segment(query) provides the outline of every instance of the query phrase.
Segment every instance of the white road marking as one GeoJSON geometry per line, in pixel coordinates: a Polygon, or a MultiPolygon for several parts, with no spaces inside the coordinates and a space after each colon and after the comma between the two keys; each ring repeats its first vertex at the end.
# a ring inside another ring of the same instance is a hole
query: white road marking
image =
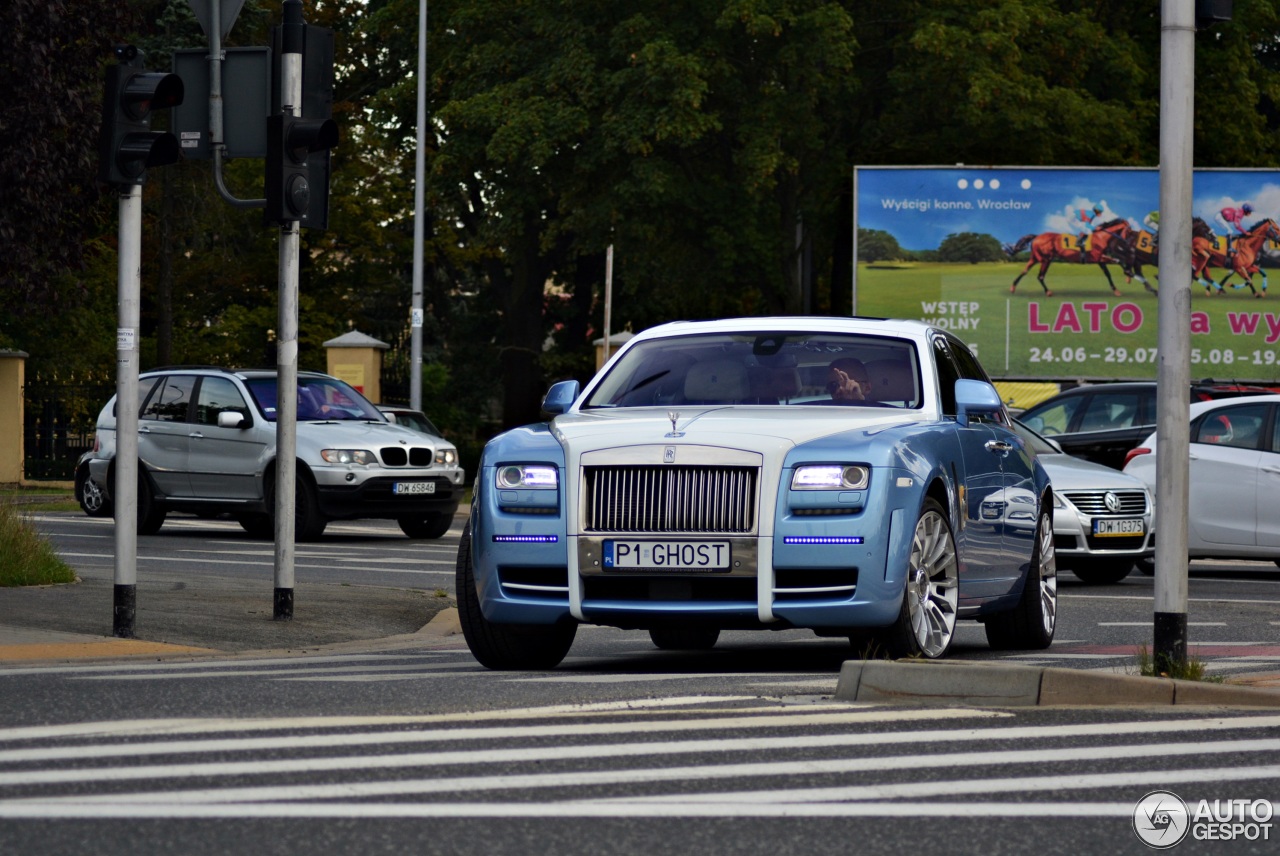
{"type": "MultiPolygon", "coordinates": [[[[206,671],[174,672],[153,674],[91,675],[80,676],[74,680],[93,681],[146,681],[235,677],[257,677],[279,679],[289,679],[298,675],[315,674],[371,673],[390,671],[403,671],[415,667],[409,664],[399,664],[373,665],[331,666],[279,669],[265,669],[259,668],[206,671]]],[[[484,668],[477,663],[434,663],[422,663],[421,669],[433,671],[460,670],[479,672],[484,668]]]]}
{"type": "Polygon", "coordinates": [[[286,665],[372,661],[408,660],[446,656],[443,652],[431,651],[409,653],[379,654],[362,654],[274,658],[228,659],[160,663],[66,666],[0,669],[0,676],[121,672],[157,672],[198,669],[241,668],[248,666],[286,665]]]}
{"type": "MultiPolygon", "coordinates": [[[[72,769],[18,770],[0,773],[0,786],[225,776],[500,763],[513,764],[565,760],[850,747],[1094,736],[1244,730],[1280,726],[1280,717],[1249,718],[1092,724],[1049,727],[978,728],[878,733],[793,735],[606,744],[567,745],[410,753],[395,755],[326,757],[72,769]]],[[[873,722],[883,712],[868,711],[843,715],[810,714],[623,723],[595,723],[362,734],[289,736],[283,745],[280,738],[252,738],[80,747],[78,757],[69,746],[5,752],[5,763],[28,763],[72,757],[92,758],[165,754],[188,754],[289,748],[324,748],[436,741],[586,736],[703,731],[731,732],[741,729],[873,722]]],[[[1263,740],[1253,736],[1249,740],[1107,747],[1108,757],[1157,757],[1230,751],[1253,752],[1280,748],[1280,739],[1263,740]]],[[[1000,763],[987,758],[1020,758],[1003,763],[1038,763],[1058,756],[1062,760],[1089,760],[1098,758],[1097,746],[1062,749],[1034,749],[918,756],[925,759],[982,756],[982,763],[1000,763]]],[[[830,761],[839,764],[894,764],[892,758],[855,758],[830,761]]],[[[781,762],[811,772],[826,761],[781,762]]],[[[900,769],[875,766],[856,769],[900,769]]],[[[928,759],[911,763],[928,766],[928,759]]]]}
{"type": "MultiPolygon", "coordinates": [[[[1147,621],[1143,622],[1098,622],[1096,626],[1103,627],[1137,627],[1150,628],[1154,625],[1152,621],[1147,621]]],[[[1227,626],[1226,622],[1187,622],[1187,627],[1218,627],[1227,626]]]]}
{"type": "MultiPolygon", "coordinates": [[[[31,802],[182,804],[359,798],[412,795],[471,793],[498,790],[518,790],[667,782],[705,782],[725,779],[875,773],[921,769],[1063,763],[1097,760],[1097,747],[1084,746],[1059,749],[1040,749],[798,761],[765,762],[677,767],[603,770],[367,782],[345,782],[316,785],[292,784],[271,786],[179,791],[166,790],[127,794],[33,798],[31,802]]],[[[1116,759],[1173,757],[1280,749],[1280,740],[1257,741],[1243,740],[1215,743],[1107,747],[1107,757],[1116,759]]],[[[835,791],[860,793],[870,789],[866,786],[777,790],[762,792],[777,796],[769,802],[830,801],[826,796],[810,796],[835,791]],[[794,792],[805,795],[801,800],[789,797],[794,792]]],[[[692,795],[696,801],[727,802],[721,794],[692,795]]],[[[641,799],[646,802],[669,801],[678,797],[665,795],[641,799]]],[[[599,802],[637,802],[635,797],[616,799],[602,798],[599,802]]],[[[859,796],[840,797],[835,799],[866,799],[859,796]]]]}
{"type": "MultiPolygon", "coordinates": [[[[679,708],[728,702],[758,702],[764,700],[754,696],[724,695],[698,695],[549,706],[414,716],[311,717],[133,720],[32,727],[0,730],[0,742],[75,737],[144,737],[156,735],[205,734],[251,731],[380,727],[437,723],[532,719],[623,714],[638,712],[662,714],[665,708],[679,708]]],[[[890,710],[867,704],[838,704],[782,708],[778,705],[728,709],[733,715],[790,710],[807,712],[815,710],[852,712],[849,722],[906,722],[957,719],[1000,719],[1012,717],[1010,713],[972,709],[890,710]]],[[[509,734],[493,733],[495,737],[527,734],[528,726],[513,726],[509,734]]],[[[697,713],[725,713],[725,709],[691,711],[697,713]]],[[[620,731],[634,731],[638,727],[633,723],[620,731]]],[[[450,730],[451,739],[456,739],[458,731],[450,730]]]]}

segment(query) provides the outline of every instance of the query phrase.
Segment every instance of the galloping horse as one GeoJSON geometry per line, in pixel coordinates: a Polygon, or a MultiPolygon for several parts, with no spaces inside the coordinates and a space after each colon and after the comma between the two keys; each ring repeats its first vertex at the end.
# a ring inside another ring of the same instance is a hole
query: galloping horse
{"type": "Polygon", "coordinates": [[[1267,276],[1256,263],[1267,239],[1280,241],[1280,227],[1270,218],[1262,220],[1251,227],[1246,234],[1232,239],[1229,251],[1225,252],[1215,245],[1212,232],[1201,218],[1193,218],[1192,259],[1193,278],[1205,286],[1206,294],[1223,294],[1225,282],[1233,275],[1239,275],[1245,282],[1233,287],[1241,288],[1247,285],[1256,298],[1265,297],[1267,289],[1267,276]],[[1216,282],[1206,273],[1211,266],[1225,268],[1227,272],[1220,282],[1216,282]],[[1262,276],[1262,292],[1255,289],[1252,276],[1255,272],[1262,276]]]}
{"type": "Polygon", "coordinates": [[[1079,247],[1075,235],[1053,232],[1025,235],[1013,245],[1005,248],[1007,254],[1012,257],[1030,245],[1030,260],[1013,282],[1009,291],[1014,292],[1019,282],[1034,265],[1041,265],[1037,277],[1047,297],[1053,294],[1047,286],[1045,279],[1046,272],[1053,261],[1095,263],[1102,269],[1114,295],[1121,294],[1111,277],[1107,263],[1121,264],[1126,276],[1132,276],[1133,248],[1125,239],[1111,232],[1099,229],[1094,231],[1087,249],[1079,247]]]}
{"type": "Polygon", "coordinates": [[[1158,265],[1158,251],[1150,233],[1134,229],[1125,218],[1115,218],[1101,225],[1097,229],[1117,235],[1133,248],[1131,270],[1125,274],[1142,282],[1147,291],[1157,295],[1157,289],[1150,284],[1143,274],[1142,265],[1147,264],[1158,265]]]}

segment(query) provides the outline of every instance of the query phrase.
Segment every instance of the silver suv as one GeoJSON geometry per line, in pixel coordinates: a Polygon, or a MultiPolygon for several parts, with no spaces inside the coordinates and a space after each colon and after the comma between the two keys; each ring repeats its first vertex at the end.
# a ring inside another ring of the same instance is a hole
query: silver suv
{"type": "MultiPolygon", "coordinates": [[[[138,534],[155,534],[171,509],[208,515],[230,512],[251,535],[271,538],[275,480],[277,379],[275,371],[174,368],[147,372],[140,375],[138,534]]],[[[393,518],[410,538],[440,538],[450,528],[465,481],[453,444],[389,423],[376,407],[345,382],[327,375],[300,371],[298,381],[296,539],[313,540],[321,535],[330,519],[393,518]]],[[[94,456],[89,463],[90,476],[99,485],[113,486],[116,420],[114,396],[98,417],[94,456]]]]}

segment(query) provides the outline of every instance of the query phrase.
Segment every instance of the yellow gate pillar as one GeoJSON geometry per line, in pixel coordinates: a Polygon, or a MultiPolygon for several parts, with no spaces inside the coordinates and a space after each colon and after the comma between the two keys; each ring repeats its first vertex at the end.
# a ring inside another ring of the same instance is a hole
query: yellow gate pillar
{"type": "Polygon", "coordinates": [[[23,351],[0,350],[0,484],[15,485],[23,482],[24,466],[24,407],[25,361],[29,355],[23,351]]]}
{"type": "Polygon", "coordinates": [[[328,373],[346,382],[358,390],[373,403],[381,403],[381,386],[382,352],[391,346],[356,330],[322,343],[327,352],[327,369],[328,373]]]}

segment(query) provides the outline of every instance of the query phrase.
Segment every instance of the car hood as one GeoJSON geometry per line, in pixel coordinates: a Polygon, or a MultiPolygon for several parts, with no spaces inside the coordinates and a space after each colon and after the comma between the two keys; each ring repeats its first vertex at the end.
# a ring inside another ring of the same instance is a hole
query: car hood
{"type": "Polygon", "coordinates": [[[1097,463],[1064,454],[1043,454],[1038,457],[1050,479],[1054,490],[1058,492],[1069,490],[1145,489],[1143,482],[1135,477],[1097,463]]]}
{"type": "Polygon", "coordinates": [[[396,425],[381,422],[346,420],[309,420],[297,422],[297,435],[300,441],[306,439],[332,448],[336,442],[346,445],[363,443],[367,445],[398,443],[406,445],[425,446],[450,445],[441,438],[433,437],[396,425]]]}
{"type": "Polygon", "coordinates": [[[678,408],[635,408],[573,412],[556,417],[551,428],[564,448],[572,455],[600,449],[642,445],[695,445],[725,447],[775,453],[824,437],[854,430],[874,433],[892,427],[918,421],[920,416],[918,412],[874,407],[835,406],[793,407],[762,406],[696,407],[683,406],[678,408]]]}

